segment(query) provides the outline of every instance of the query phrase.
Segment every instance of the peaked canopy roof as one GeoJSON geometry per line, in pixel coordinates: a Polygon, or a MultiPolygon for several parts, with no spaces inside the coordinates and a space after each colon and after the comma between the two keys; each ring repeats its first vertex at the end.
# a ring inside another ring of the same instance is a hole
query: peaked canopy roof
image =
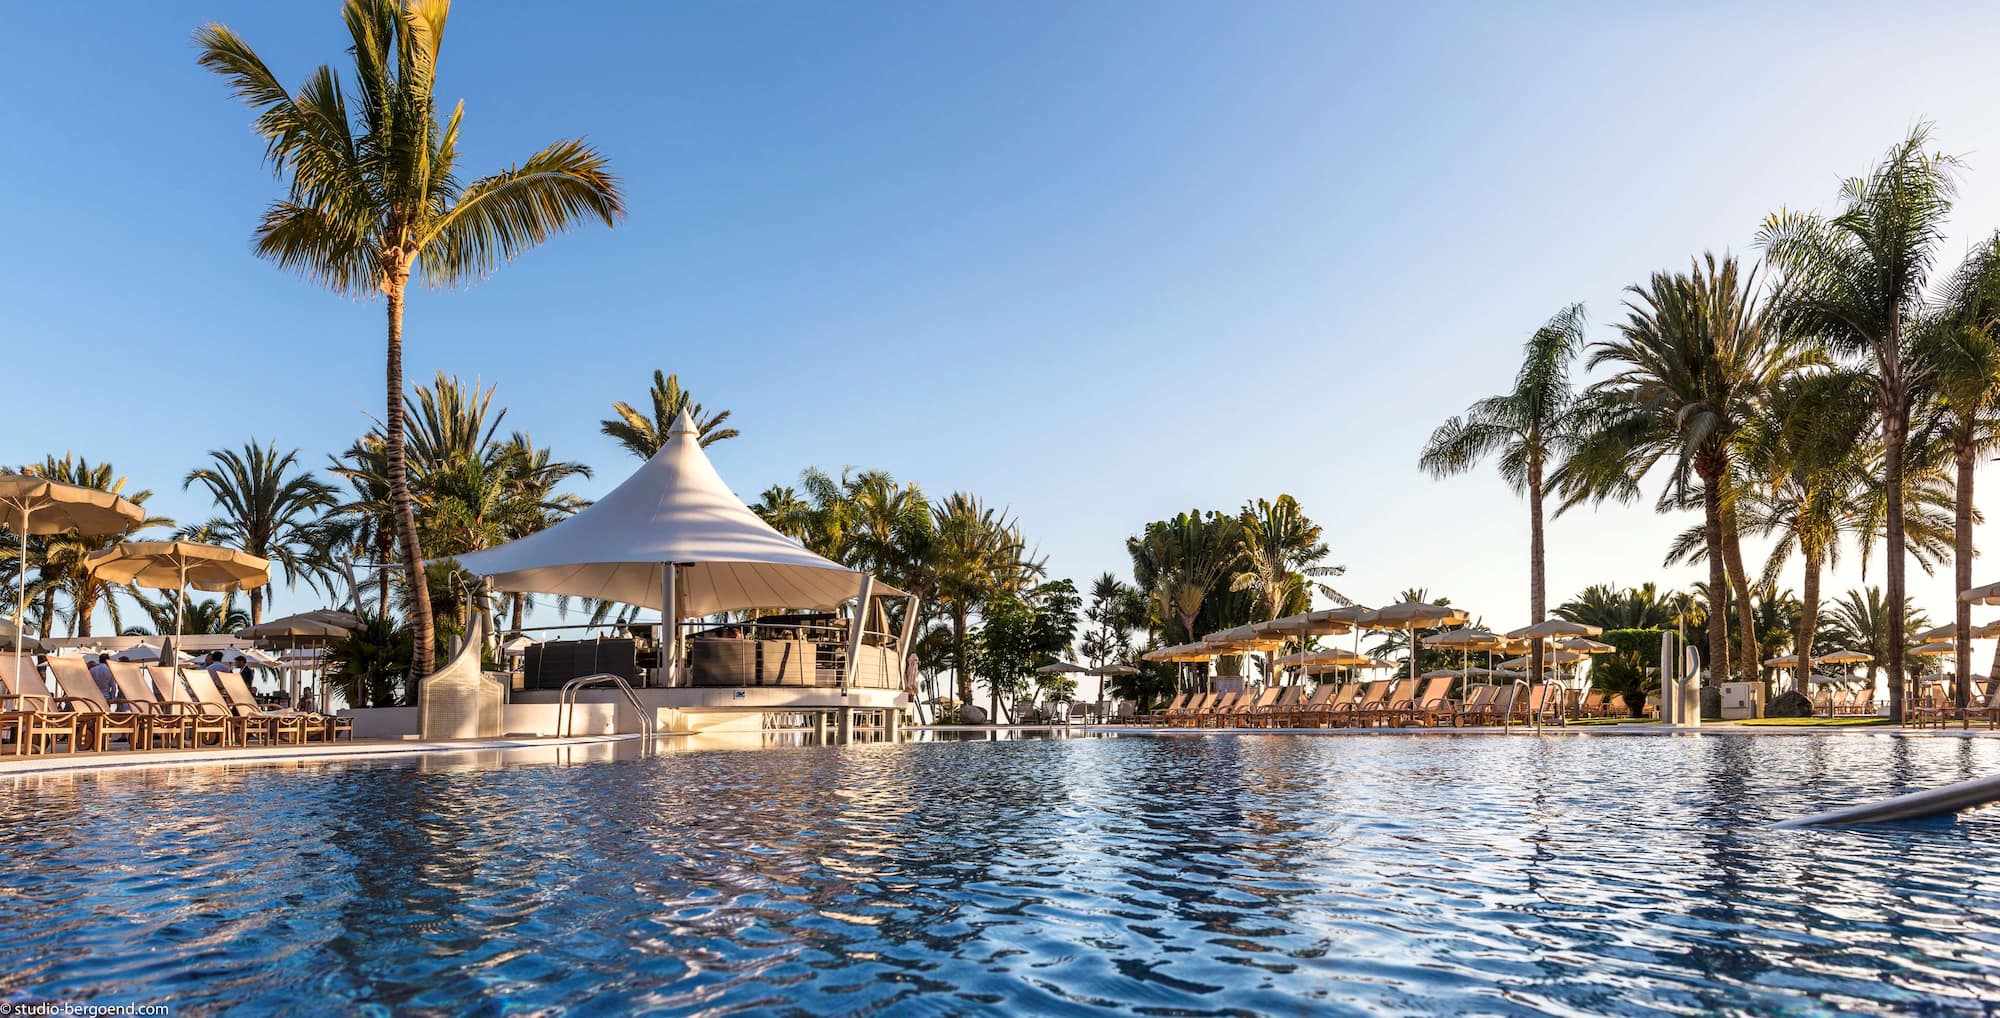
{"type": "MultiPolygon", "coordinates": [[[[630,477],[590,507],[548,529],[495,548],[459,555],[456,561],[473,574],[489,577],[501,590],[589,597],[661,609],[663,563],[683,564],[680,592],[687,617],[751,608],[828,609],[859,595],[860,573],[811,552],[769,526],[730,491],[700,446],[693,422],[684,410],[677,418],[663,447],[630,477]]],[[[878,594],[903,593],[878,582],[878,594]]]]}

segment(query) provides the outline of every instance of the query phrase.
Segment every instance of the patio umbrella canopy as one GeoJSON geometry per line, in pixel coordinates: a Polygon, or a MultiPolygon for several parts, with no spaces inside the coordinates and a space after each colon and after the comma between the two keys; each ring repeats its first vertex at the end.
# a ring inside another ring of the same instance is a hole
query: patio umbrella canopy
{"type": "Polygon", "coordinates": [[[78,485],[67,484],[28,474],[0,474],[0,523],[19,537],[16,602],[14,616],[14,633],[23,637],[12,641],[17,674],[26,638],[21,632],[26,602],[27,548],[29,536],[73,533],[83,537],[121,533],[146,519],[142,507],[114,493],[78,485]]]}
{"type": "Polygon", "coordinates": [[[1815,664],[1838,663],[1868,663],[1874,660],[1872,656],[1864,652],[1848,649],[1840,649],[1816,656],[1813,660],[1815,664]]]}
{"type": "Polygon", "coordinates": [[[236,549],[187,541],[130,541],[97,551],[84,559],[86,568],[101,579],[152,588],[177,591],[174,648],[178,654],[186,588],[216,592],[255,588],[270,582],[270,561],[236,549]]]}
{"type": "Polygon", "coordinates": [[[304,643],[308,641],[345,639],[360,623],[360,618],[350,613],[335,610],[321,609],[274,619],[236,631],[235,636],[246,639],[304,643]]]}
{"type": "Polygon", "coordinates": [[[1468,612],[1440,605],[1412,601],[1396,603],[1368,613],[1357,620],[1358,626],[1379,630],[1403,629],[1409,638],[1410,648],[1410,673],[1413,680],[1417,676],[1418,645],[1414,635],[1415,628],[1465,623],[1469,617],[1468,612]]]}

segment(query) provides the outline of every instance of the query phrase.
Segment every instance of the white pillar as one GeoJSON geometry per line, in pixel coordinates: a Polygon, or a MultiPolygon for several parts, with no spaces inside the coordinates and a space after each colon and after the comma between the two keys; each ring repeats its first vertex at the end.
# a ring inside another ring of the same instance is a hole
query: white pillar
{"type": "MultiPolygon", "coordinates": [[[[856,607],[850,628],[845,669],[842,678],[842,689],[851,688],[858,661],[867,619],[867,612],[875,581],[871,574],[863,574],[856,602],[856,607]]],[[[843,728],[848,723],[843,714],[843,728]]]]}
{"type": "Polygon", "coordinates": [[[679,601],[678,566],[674,563],[662,563],[662,615],[661,632],[659,641],[662,670],[667,686],[677,685],[680,667],[680,635],[678,611],[679,601]]]}

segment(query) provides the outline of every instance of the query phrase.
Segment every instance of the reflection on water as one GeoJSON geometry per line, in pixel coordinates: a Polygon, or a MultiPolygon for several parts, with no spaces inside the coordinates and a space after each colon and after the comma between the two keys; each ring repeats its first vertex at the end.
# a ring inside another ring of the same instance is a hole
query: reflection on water
{"type": "Polygon", "coordinates": [[[1348,739],[1275,736],[966,739],[932,732],[908,744],[804,745],[791,733],[665,741],[648,757],[629,742],[385,761],[38,775],[3,783],[0,991],[12,999],[174,1000],[197,1013],[233,1007],[316,1014],[373,1006],[416,1015],[570,1008],[585,1012],[846,1014],[884,1010],[1175,1014],[1416,1013],[1984,1013],[2000,995],[2000,815],[1884,828],[1769,831],[1773,819],[2000,770],[2000,743],[1984,740],[1801,737],[1348,739]]]}

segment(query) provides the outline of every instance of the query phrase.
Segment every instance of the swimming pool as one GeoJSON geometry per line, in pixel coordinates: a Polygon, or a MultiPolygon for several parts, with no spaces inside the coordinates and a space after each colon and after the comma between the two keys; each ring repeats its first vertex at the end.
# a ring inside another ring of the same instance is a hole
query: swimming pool
{"type": "Polygon", "coordinates": [[[963,741],[664,753],[654,758],[559,764],[503,756],[43,775],[0,783],[5,906],[0,912],[0,987],[8,1000],[174,1001],[177,1011],[466,1013],[903,1013],[1295,1014],[1300,1013],[1984,1013],[2000,992],[2000,815],[1870,829],[1768,831],[1766,822],[1851,801],[2000,771],[2000,741],[1877,736],[1328,738],[1236,735],[963,741]]]}

